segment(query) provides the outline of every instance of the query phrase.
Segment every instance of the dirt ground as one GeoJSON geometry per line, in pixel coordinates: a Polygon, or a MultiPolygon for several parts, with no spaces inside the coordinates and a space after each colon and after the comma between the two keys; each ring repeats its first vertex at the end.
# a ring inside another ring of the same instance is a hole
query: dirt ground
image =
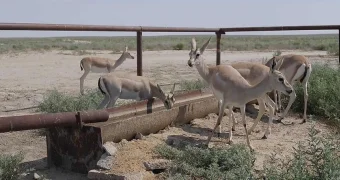
{"type": "MultiPolygon", "coordinates": [[[[79,78],[84,73],[80,70],[79,63],[82,58],[89,55],[78,56],[68,51],[52,51],[48,52],[31,52],[16,54],[0,54],[0,116],[30,114],[34,113],[35,109],[31,109],[15,111],[10,110],[35,106],[42,100],[45,93],[54,88],[58,90],[75,94],[79,93],[79,78]]],[[[54,169],[46,170],[46,147],[45,138],[37,135],[37,131],[21,131],[23,132],[2,133],[0,136],[0,151],[3,153],[11,153],[21,151],[25,152],[24,164],[27,168],[33,167],[48,179],[84,179],[85,176],[54,169]]],[[[143,52],[143,75],[148,77],[158,83],[166,84],[167,83],[179,82],[185,79],[197,79],[199,76],[195,68],[191,68],[187,66],[188,54],[188,50],[182,51],[147,51],[143,52]]],[[[304,137],[308,134],[306,129],[310,122],[303,125],[283,126],[279,124],[274,124],[272,130],[272,135],[267,141],[271,143],[263,143],[263,140],[259,140],[263,131],[251,135],[252,143],[258,154],[258,158],[264,158],[271,152],[276,152],[289,153],[293,143],[300,139],[296,137],[304,137]]],[[[193,122],[194,126],[188,130],[180,127],[172,129],[164,134],[183,136],[200,139],[206,139],[206,133],[212,127],[215,122],[216,118],[211,116],[210,120],[197,119],[193,122]]],[[[240,61],[248,61],[261,62],[263,58],[270,58],[273,52],[236,51],[235,52],[225,51],[221,53],[222,64],[240,61]]],[[[307,55],[312,63],[319,62],[333,64],[337,63],[337,57],[328,57],[326,51],[283,51],[283,54],[292,53],[307,55]]],[[[127,59],[121,66],[117,68],[117,72],[127,72],[136,73],[136,60],[127,59]]],[[[85,80],[85,88],[96,88],[99,75],[90,73],[85,80]]],[[[245,132],[239,124],[234,137],[235,143],[241,143],[245,142],[244,136],[237,136],[245,132]]],[[[207,64],[215,64],[215,50],[207,50],[205,54],[207,64]]],[[[121,54],[112,54],[108,51],[96,51],[97,55],[90,55],[117,59],[121,54]]],[[[285,119],[288,121],[298,121],[295,116],[291,116],[285,119]]],[[[153,136],[165,139],[165,135],[152,135],[147,138],[154,138],[153,136]]],[[[324,131],[326,127],[317,123],[317,127],[324,131]]],[[[260,123],[258,129],[266,124],[260,123]]],[[[32,173],[24,178],[31,178],[32,173]]],[[[227,132],[225,123],[223,130],[227,132]]],[[[132,53],[136,58],[136,52],[133,51],[132,53]]],[[[253,122],[249,118],[249,125],[253,122]]],[[[166,91],[168,87],[164,86],[166,91]]],[[[227,119],[222,121],[226,123],[227,119]]],[[[221,141],[223,144],[223,139],[216,142],[221,141]]],[[[259,159],[259,165],[262,161],[259,159]]]]}

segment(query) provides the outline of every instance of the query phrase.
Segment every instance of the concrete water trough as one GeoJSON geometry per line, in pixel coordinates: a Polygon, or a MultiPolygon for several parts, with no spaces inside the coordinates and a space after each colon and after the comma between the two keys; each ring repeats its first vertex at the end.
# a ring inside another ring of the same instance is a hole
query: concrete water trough
{"type": "Polygon", "coordinates": [[[160,100],[156,99],[152,102],[143,101],[106,110],[109,112],[109,120],[104,122],[85,124],[80,128],[64,127],[57,127],[49,128],[47,135],[48,161],[49,165],[60,167],[69,170],[85,174],[90,170],[96,168],[96,163],[104,152],[103,145],[107,141],[119,142],[123,139],[130,140],[134,138],[137,133],[145,135],[152,133],[156,133],[170,125],[179,125],[187,123],[196,118],[204,117],[210,113],[218,113],[218,105],[217,101],[211,93],[197,90],[177,95],[175,95],[176,102],[173,108],[169,110],[165,109],[163,104],[160,100]]]}

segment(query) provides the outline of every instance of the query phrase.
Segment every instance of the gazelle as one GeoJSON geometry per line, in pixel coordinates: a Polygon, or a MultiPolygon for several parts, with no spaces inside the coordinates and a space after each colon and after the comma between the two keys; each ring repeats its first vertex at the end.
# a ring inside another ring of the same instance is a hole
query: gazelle
{"type": "MultiPolygon", "coordinates": [[[[229,65],[220,65],[209,67],[204,63],[204,59],[200,52],[205,50],[206,46],[201,48],[196,48],[196,43],[195,39],[192,39],[191,46],[193,48],[190,53],[190,58],[187,63],[191,67],[195,66],[202,78],[208,83],[216,98],[220,101],[219,114],[216,125],[211,133],[208,137],[207,142],[208,145],[217,127],[220,126],[224,110],[228,105],[229,112],[232,112],[232,107],[239,107],[241,111],[243,124],[246,135],[247,144],[251,150],[253,149],[250,143],[246,126],[245,115],[245,106],[247,102],[256,99],[266,99],[266,93],[276,89],[286,94],[289,94],[293,92],[293,88],[287,81],[284,75],[279,71],[272,69],[276,66],[276,61],[274,61],[268,73],[264,77],[264,79],[255,85],[250,85],[248,81],[242,77],[242,76],[236,69],[229,65]]],[[[230,128],[229,143],[232,143],[232,113],[229,113],[230,128]]]]}
{"type": "Polygon", "coordinates": [[[119,66],[128,58],[129,59],[134,59],[134,55],[133,57],[128,51],[128,47],[126,45],[125,49],[119,59],[117,60],[116,61],[108,58],[92,57],[85,57],[80,61],[80,65],[81,71],[84,70],[84,74],[80,77],[80,93],[84,95],[84,81],[86,77],[90,72],[97,73],[108,73],[112,72],[119,66]]]}
{"type": "Polygon", "coordinates": [[[123,99],[134,99],[138,101],[142,100],[151,99],[154,97],[161,99],[167,109],[171,109],[175,102],[174,93],[175,87],[175,83],[173,86],[169,94],[164,93],[158,84],[156,85],[149,80],[148,78],[131,74],[125,73],[109,73],[111,74],[106,74],[100,77],[98,81],[98,87],[105,96],[101,103],[98,107],[98,109],[113,107],[118,98],[123,99]]]}
{"type": "MultiPolygon", "coordinates": [[[[311,63],[309,63],[306,57],[302,55],[288,54],[287,55],[275,56],[269,60],[268,61],[268,62],[264,65],[269,66],[275,61],[277,62],[275,69],[280,71],[281,72],[285,75],[288,82],[293,86],[298,80],[301,84],[302,83],[304,95],[304,112],[303,119],[302,123],[306,122],[307,118],[307,106],[308,94],[307,89],[308,83],[312,70],[312,68],[311,63]]],[[[282,120],[287,114],[292,104],[295,100],[296,98],[296,94],[291,92],[290,97],[288,104],[286,108],[281,116],[280,120],[282,120]]],[[[277,105],[278,109],[281,109],[281,93],[274,90],[274,96],[275,102],[277,105]],[[277,101],[277,97],[278,95],[278,99],[277,101]]]]}
{"type": "MultiPolygon", "coordinates": [[[[234,68],[241,74],[243,78],[247,80],[250,85],[255,85],[262,81],[270,71],[270,68],[260,63],[246,62],[240,62],[231,64],[230,65],[234,68]]],[[[259,104],[259,111],[256,119],[253,125],[249,131],[249,135],[253,131],[262,117],[265,111],[265,103],[268,107],[269,111],[269,120],[267,128],[264,135],[263,135],[262,139],[267,139],[268,135],[271,134],[271,125],[273,120],[274,114],[274,109],[276,105],[273,101],[268,95],[264,95],[264,96],[256,99],[256,100],[259,104]]],[[[196,48],[196,43],[195,39],[192,39],[191,47],[191,51],[189,54],[190,59],[193,59],[192,55],[193,55],[196,48]]],[[[211,39],[210,37],[207,42],[204,44],[200,50],[200,55],[202,56],[206,47],[207,47],[211,39]]],[[[232,130],[234,131],[236,122],[233,111],[230,111],[233,122],[232,130]]],[[[221,131],[221,125],[219,125],[218,137],[220,137],[221,131]]],[[[219,101],[219,106],[221,103],[221,101],[219,101]]],[[[189,66],[190,66],[189,62],[190,60],[188,62],[189,66]]]]}

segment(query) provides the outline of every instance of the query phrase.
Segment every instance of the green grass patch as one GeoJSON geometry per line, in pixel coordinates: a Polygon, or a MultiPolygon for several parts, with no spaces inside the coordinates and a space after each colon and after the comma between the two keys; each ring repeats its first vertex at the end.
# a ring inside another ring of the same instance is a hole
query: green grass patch
{"type": "Polygon", "coordinates": [[[170,169],[166,172],[165,176],[170,179],[239,179],[246,179],[252,177],[252,168],[254,160],[254,156],[245,145],[234,145],[229,148],[206,148],[196,147],[189,145],[185,145],[181,147],[176,148],[168,145],[160,145],[156,147],[155,151],[159,154],[165,158],[172,160],[172,164],[170,169]]]}
{"type": "MultiPolygon", "coordinates": [[[[340,90],[340,71],[335,68],[329,67],[327,64],[323,65],[317,64],[312,65],[312,72],[309,80],[308,89],[308,94],[309,94],[307,106],[307,114],[309,114],[321,117],[331,123],[337,125],[335,126],[340,127],[340,90]]],[[[295,87],[297,97],[295,101],[292,106],[292,110],[299,113],[303,113],[304,104],[304,100],[303,89],[300,83],[297,83],[295,87]]],[[[288,98],[285,98],[284,102],[285,106],[288,102],[288,98]]]]}
{"type": "Polygon", "coordinates": [[[17,153],[19,154],[10,155],[6,155],[0,154],[0,180],[14,180],[18,179],[20,170],[19,169],[19,165],[24,158],[23,153],[17,153]]]}
{"type": "Polygon", "coordinates": [[[297,147],[294,148],[293,157],[285,160],[280,159],[275,157],[274,153],[265,168],[265,172],[267,179],[280,180],[309,180],[307,179],[321,180],[326,179],[331,180],[340,179],[340,154],[339,137],[325,138],[317,137],[318,131],[312,126],[309,133],[307,144],[298,143],[297,147]]]}
{"type": "Polygon", "coordinates": [[[54,90],[50,92],[45,96],[43,101],[38,105],[38,111],[49,113],[68,112],[80,111],[96,109],[97,107],[104,97],[99,90],[90,90],[84,93],[84,95],[72,96],[68,94],[60,92],[54,89],[54,90]]]}
{"type": "MultiPolygon", "coordinates": [[[[318,34],[314,35],[233,35],[223,35],[221,41],[221,50],[233,50],[237,51],[246,50],[270,50],[274,51],[278,49],[284,49],[293,50],[297,49],[302,50],[321,50],[328,51],[332,54],[340,53],[338,51],[339,46],[337,34],[318,34]]],[[[62,37],[40,38],[0,38],[0,53],[13,52],[18,52],[31,50],[38,51],[61,50],[74,50],[80,52],[83,54],[81,50],[101,50],[120,51],[124,50],[125,45],[129,46],[129,50],[136,50],[136,37],[132,36],[123,37],[62,37]]],[[[216,37],[213,35],[179,35],[157,36],[143,36],[143,46],[144,50],[189,50],[191,38],[195,37],[198,44],[203,44],[210,36],[212,38],[208,48],[215,48],[216,44],[216,37]]]]}
{"type": "Polygon", "coordinates": [[[181,89],[186,91],[197,90],[207,87],[208,87],[206,83],[202,80],[200,79],[196,79],[198,80],[184,80],[180,82],[181,89]]]}

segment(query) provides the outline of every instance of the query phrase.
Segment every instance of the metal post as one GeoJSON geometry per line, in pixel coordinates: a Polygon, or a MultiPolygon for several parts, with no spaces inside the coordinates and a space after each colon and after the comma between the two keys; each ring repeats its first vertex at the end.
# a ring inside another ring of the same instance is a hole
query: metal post
{"type": "Polygon", "coordinates": [[[338,50],[339,50],[338,52],[339,54],[338,53],[339,63],[340,65],[340,29],[338,29],[338,39],[339,43],[338,50]]]}
{"type": "Polygon", "coordinates": [[[221,59],[220,61],[221,57],[220,44],[221,37],[221,33],[220,32],[216,32],[216,65],[220,65],[221,63],[221,59]]]}
{"type": "Polygon", "coordinates": [[[142,31],[137,31],[137,76],[142,76],[142,31]]]}

